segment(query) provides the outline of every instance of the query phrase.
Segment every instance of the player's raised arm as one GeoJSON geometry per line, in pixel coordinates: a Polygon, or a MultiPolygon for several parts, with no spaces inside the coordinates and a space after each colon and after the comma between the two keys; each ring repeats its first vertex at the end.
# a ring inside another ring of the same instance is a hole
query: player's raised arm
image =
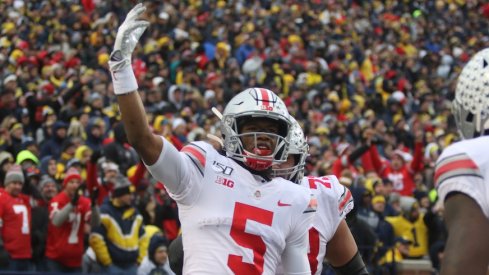
{"type": "Polygon", "coordinates": [[[116,37],[113,51],[111,54],[109,63],[114,89],[118,102],[127,137],[129,142],[136,150],[146,164],[151,165],[157,161],[163,147],[163,142],[161,138],[153,134],[148,125],[145,112],[141,98],[137,92],[138,86],[131,64],[131,55],[140,37],[148,26],[149,22],[139,19],[141,15],[146,9],[144,5],[140,3],[133,8],[127,15],[126,18],[119,28],[116,37]]]}

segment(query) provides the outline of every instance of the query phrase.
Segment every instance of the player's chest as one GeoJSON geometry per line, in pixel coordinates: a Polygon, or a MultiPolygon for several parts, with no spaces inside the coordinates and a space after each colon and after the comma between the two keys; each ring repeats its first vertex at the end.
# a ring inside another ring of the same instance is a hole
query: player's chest
{"type": "Polygon", "coordinates": [[[282,189],[273,182],[269,182],[260,177],[248,173],[244,173],[235,167],[222,165],[220,169],[213,170],[212,173],[207,173],[204,179],[204,188],[201,197],[201,203],[210,207],[220,205],[231,205],[235,202],[239,202],[256,206],[272,209],[278,206],[278,199],[282,189]]]}
{"type": "Polygon", "coordinates": [[[283,225],[290,221],[290,217],[293,210],[292,198],[285,193],[274,181],[270,182],[266,182],[259,177],[254,176],[248,173],[239,173],[235,167],[222,165],[220,169],[216,169],[213,173],[207,173],[204,179],[204,186],[199,201],[199,219],[211,221],[218,223],[226,223],[231,224],[236,217],[240,217],[243,219],[253,216],[260,217],[270,217],[264,223],[275,223],[283,225]]]}

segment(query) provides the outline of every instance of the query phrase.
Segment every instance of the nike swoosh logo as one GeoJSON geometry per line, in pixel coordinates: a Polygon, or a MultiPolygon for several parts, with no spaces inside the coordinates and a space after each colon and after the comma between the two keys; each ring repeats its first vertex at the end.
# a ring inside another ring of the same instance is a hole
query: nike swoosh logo
{"type": "Polygon", "coordinates": [[[291,204],[283,203],[279,200],[277,204],[279,207],[290,206],[291,206],[291,204]]]}

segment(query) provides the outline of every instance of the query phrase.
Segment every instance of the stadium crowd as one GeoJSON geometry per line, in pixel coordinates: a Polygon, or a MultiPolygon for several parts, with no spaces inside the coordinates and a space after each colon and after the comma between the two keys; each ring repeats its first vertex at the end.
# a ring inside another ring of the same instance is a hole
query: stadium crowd
{"type": "MultiPolygon", "coordinates": [[[[459,139],[450,109],[456,78],[461,68],[476,51],[489,45],[489,4],[476,0],[416,1],[290,1],[235,1],[145,1],[151,27],[144,33],[134,55],[133,66],[150,124],[154,132],[163,135],[179,148],[192,141],[208,140],[208,134],[219,136],[219,120],[211,111],[212,106],[221,110],[232,96],[248,87],[265,87],[279,94],[287,104],[289,111],[302,125],[310,147],[306,175],[335,175],[352,191],[356,206],[347,218],[365,262],[374,274],[395,274],[395,263],[405,259],[430,259],[436,270],[442,258],[446,234],[433,185],[435,163],[443,148],[459,139]]],[[[42,1],[5,0],[0,2],[0,182],[3,187],[0,197],[1,240],[0,251],[0,269],[23,268],[27,271],[88,272],[141,272],[146,275],[154,268],[171,275],[167,262],[166,247],[179,233],[178,210],[161,183],[152,179],[134,150],[127,144],[111,83],[107,64],[118,26],[133,3],[121,0],[107,1],[88,0],[42,1]],[[51,240],[58,226],[68,219],[78,225],[62,243],[51,240]],[[7,226],[9,217],[27,210],[26,223],[7,226]],[[80,214],[59,218],[68,204],[77,208],[80,214]],[[12,212],[10,203],[23,205],[12,212]]]]}

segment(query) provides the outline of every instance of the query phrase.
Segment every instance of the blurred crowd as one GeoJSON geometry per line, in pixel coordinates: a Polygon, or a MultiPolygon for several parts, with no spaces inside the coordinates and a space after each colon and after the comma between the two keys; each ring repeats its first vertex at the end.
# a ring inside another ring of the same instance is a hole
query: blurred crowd
{"type": "MultiPolygon", "coordinates": [[[[155,133],[165,136],[179,149],[189,142],[208,139],[208,134],[219,136],[219,120],[211,111],[212,106],[221,111],[230,98],[247,87],[260,86],[274,91],[284,99],[291,113],[303,126],[310,148],[306,169],[307,176],[333,174],[352,190],[356,206],[348,220],[366,263],[372,271],[381,274],[395,274],[395,263],[404,259],[430,259],[436,269],[442,257],[446,235],[436,194],[433,188],[434,164],[443,148],[459,139],[450,110],[456,79],[462,67],[475,52],[489,45],[489,4],[477,0],[413,1],[372,0],[326,1],[260,0],[253,1],[167,0],[163,1],[146,1],[146,19],[151,22],[133,56],[133,66],[150,125],[155,133]]],[[[166,193],[163,185],[150,177],[134,150],[127,144],[114,96],[107,64],[118,26],[126,13],[137,1],[65,0],[5,0],[0,2],[0,182],[5,186],[7,173],[14,163],[21,165],[24,174],[22,193],[30,197],[32,208],[41,207],[58,193],[65,189],[64,178],[70,167],[77,170],[86,196],[92,198],[92,204],[121,206],[112,202],[121,194],[115,190],[129,181],[134,200],[130,203],[142,217],[142,225],[155,225],[168,242],[178,234],[179,226],[176,206],[166,193]]],[[[32,238],[35,262],[46,256],[41,246],[45,237],[32,238]]],[[[88,259],[103,265],[111,262],[95,258],[94,243],[87,236],[88,259]]]]}

